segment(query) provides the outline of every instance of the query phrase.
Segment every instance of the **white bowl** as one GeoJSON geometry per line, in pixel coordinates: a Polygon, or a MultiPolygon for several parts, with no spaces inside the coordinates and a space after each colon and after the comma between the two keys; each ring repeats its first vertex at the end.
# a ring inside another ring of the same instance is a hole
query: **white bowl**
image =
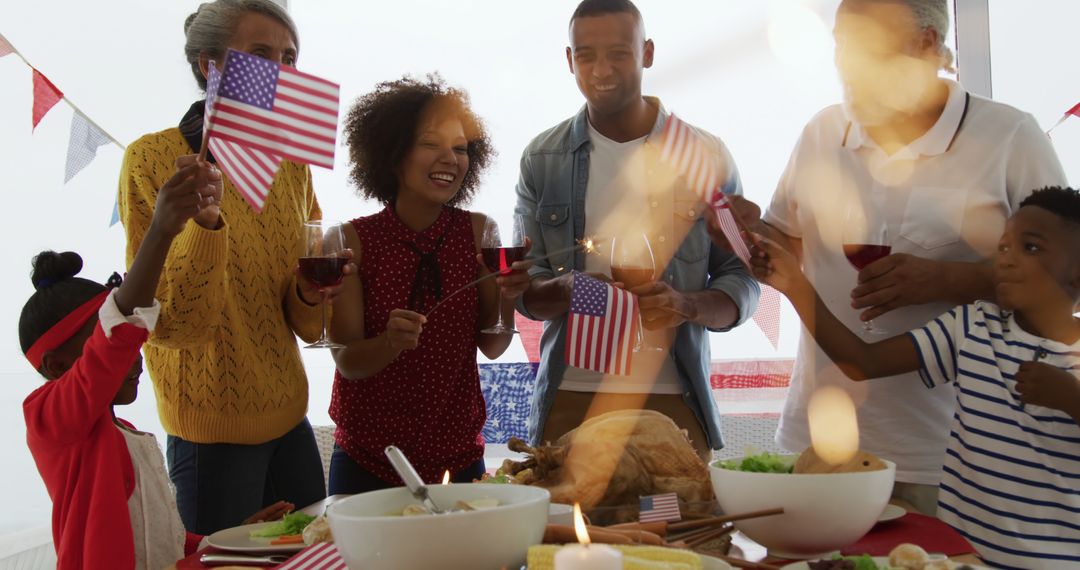
{"type": "Polygon", "coordinates": [[[348,567],[353,570],[394,570],[435,568],[481,570],[519,567],[525,562],[528,547],[541,542],[548,517],[549,494],[546,489],[524,485],[478,484],[429,485],[430,496],[442,508],[453,507],[457,501],[484,498],[498,499],[499,506],[484,510],[454,512],[441,515],[392,516],[408,505],[419,502],[403,487],[359,494],[335,503],[329,507],[327,516],[335,541],[348,567]]]}
{"type": "Polygon", "coordinates": [[[854,543],[873,527],[891,495],[895,476],[895,463],[884,461],[887,467],[877,471],[828,474],[784,474],[735,471],[710,465],[711,480],[720,507],[725,513],[732,514],[782,507],[784,514],[735,522],[736,528],[769,550],[771,556],[792,559],[821,557],[854,543]]]}

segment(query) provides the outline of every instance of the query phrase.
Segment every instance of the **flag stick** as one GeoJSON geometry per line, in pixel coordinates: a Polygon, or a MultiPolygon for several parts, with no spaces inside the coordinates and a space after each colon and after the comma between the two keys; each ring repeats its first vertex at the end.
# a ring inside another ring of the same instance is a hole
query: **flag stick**
{"type": "Polygon", "coordinates": [[[1070,115],[1065,113],[1049,130],[1046,131],[1046,135],[1049,137],[1054,129],[1055,129],[1067,120],[1070,115]]]}
{"type": "Polygon", "coordinates": [[[202,162],[206,160],[207,153],[209,136],[209,129],[204,125],[201,147],[197,159],[198,162],[202,162]]]}

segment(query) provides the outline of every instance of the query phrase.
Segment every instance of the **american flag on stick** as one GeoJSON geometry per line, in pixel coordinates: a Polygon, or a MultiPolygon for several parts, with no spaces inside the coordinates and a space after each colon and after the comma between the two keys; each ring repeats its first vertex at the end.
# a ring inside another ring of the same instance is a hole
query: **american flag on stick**
{"type": "Polygon", "coordinates": [[[1080,117],[1080,103],[1078,103],[1065,112],[1063,116],[1059,120],[1056,124],[1047,131],[1047,135],[1050,135],[1050,133],[1064,122],[1071,116],[1080,117]]]}
{"type": "Polygon", "coordinates": [[[739,223],[731,209],[729,202],[720,189],[722,172],[715,150],[705,143],[693,128],[672,113],[668,118],[660,137],[661,159],[674,167],[679,174],[685,177],[691,190],[704,202],[711,204],[717,213],[722,231],[738,257],[749,266],[750,253],[742,237],[739,223]]]}
{"type": "Polygon", "coordinates": [[[335,151],[340,88],[336,84],[256,56],[229,49],[221,74],[212,66],[208,83],[204,135],[207,145],[232,182],[256,211],[262,211],[275,173],[283,159],[332,169],[335,151]]]}
{"type": "Polygon", "coordinates": [[[639,522],[681,521],[681,515],[678,502],[678,495],[674,492],[669,493],[640,497],[639,512],[639,522]]]}
{"type": "Polygon", "coordinates": [[[639,322],[637,299],[635,295],[582,273],[575,273],[573,277],[566,351],[566,363],[576,367],[614,375],[630,375],[631,356],[639,322]]]}

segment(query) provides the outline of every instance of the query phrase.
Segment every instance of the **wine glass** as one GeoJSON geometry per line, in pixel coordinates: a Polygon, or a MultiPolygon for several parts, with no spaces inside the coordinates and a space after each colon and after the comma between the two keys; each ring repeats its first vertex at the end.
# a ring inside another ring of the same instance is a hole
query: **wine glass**
{"type": "MultiPolygon", "coordinates": [[[[873,262],[890,255],[891,247],[888,238],[885,219],[881,212],[877,211],[868,212],[862,204],[854,204],[848,207],[844,226],[842,230],[842,248],[845,256],[849,262],[856,270],[860,271],[873,262]]],[[[863,323],[864,332],[872,334],[885,334],[884,330],[874,327],[872,320],[868,320],[863,323]]]]}
{"type": "MultiPolygon", "coordinates": [[[[651,246],[647,236],[643,233],[632,233],[614,237],[611,244],[611,274],[614,281],[623,283],[628,290],[638,286],[648,284],[654,281],[656,272],[655,262],[651,246]]],[[[634,352],[644,352],[661,351],[665,348],[648,343],[645,337],[640,311],[638,317],[638,337],[634,347],[634,352]]]]}
{"type": "Polygon", "coordinates": [[[344,255],[345,243],[340,223],[324,220],[306,221],[303,228],[304,252],[299,261],[299,269],[302,276],[318,287],[323,294],[322,307],[322,333],[320,339],[304,348],[344,348],[344,345],[333,342],[327,336],[327,300],[326,289],[340,284],[343,278],[343,272],[348,260],[344,255]]]}
{"type": "MultiPolygon", "coordinates": [[[[481,241],[481,252],[486,268],[493,273],[501,275],[509,275],[512,271],[511,267],[514,262],[524,259],[525,253],[525,237],[523,220],[521,215],[514,215],[506,225],[511,225],[511,230],[506,238],[502,237],[499,228],[499,224],[489,218],[484,228],[481,241]]],[[[512,325],[508,326],[504,321],[502,311],[503,298],[500,293],[498,304],[498,319],[495,325],[480,331],[487,334],[514,334],[518,332],[512,325]]]]}

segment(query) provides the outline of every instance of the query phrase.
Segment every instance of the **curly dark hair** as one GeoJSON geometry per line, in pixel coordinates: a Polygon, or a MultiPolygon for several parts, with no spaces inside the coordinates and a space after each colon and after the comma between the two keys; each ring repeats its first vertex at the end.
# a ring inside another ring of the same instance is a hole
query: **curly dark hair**
{"type": "Polygon", "coordinates": [[[1080,225],[1080,191],[1070,188],[1052,186],[1036,190],[1021,202],[1019,207],[1032,206],[1040,207],[1055,214],[1070,224],[1080,225]]]}
{"type": "Polygon", "coordinates": [[[490,164],[495,152],[483,123],[470,109],[468,94],[462,90],[447,86],[439,74],[433,73],[421,81],[407,75],[398,80],[379,83],[372,92],[358,98],[349,111],[344,121],[344,134],[351,162],[350,177],[361,197],[374,199],[386,205],[393,204],[398,193],[400,167],[413,146],[421,119],[429,112],[437,117],[456,116],[461,120],[467,141],[468,170],[463,178],[459,192],[447,203],[451,206],[468,203],[478,187],[481,175],[490,164]]]}

